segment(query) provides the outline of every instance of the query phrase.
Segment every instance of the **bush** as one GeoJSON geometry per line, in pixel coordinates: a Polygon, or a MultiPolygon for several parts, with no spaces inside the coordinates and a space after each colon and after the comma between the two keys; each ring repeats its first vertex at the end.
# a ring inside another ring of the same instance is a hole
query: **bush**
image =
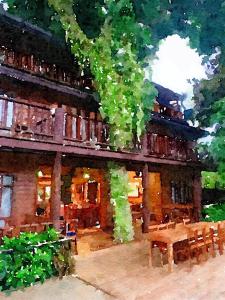
{"type": "MultiPolygon", "coordinates": [[[[62,275],[62,273],[54,263],[55,260],[65,262],[62,249],[65,246],[62,246],[57,233],[54,229],[48,229],[47,231],[40,233],[21,233],[19,237],[10,238],[6,237],[3,238],[3,243],[0,247],[0,290],[11,290],[29,286],[39,281],[43,283],[48,278],[52,276],[62,275]]],[[[64,264],[61,264],[61,268],[65,269],[64,264]]],[[[67,258],[66,263],[69,263],[67,258]]]]}
{"type": "Polygon", "coordinates": [[[204,216],[203,220],[206,221],[210,222],[212,221],[216,222],[220,221],[225,220],[225,205],[224,203],[222,204],[218,204],[205,206],[202,212],[203,217],[204,216]]]}

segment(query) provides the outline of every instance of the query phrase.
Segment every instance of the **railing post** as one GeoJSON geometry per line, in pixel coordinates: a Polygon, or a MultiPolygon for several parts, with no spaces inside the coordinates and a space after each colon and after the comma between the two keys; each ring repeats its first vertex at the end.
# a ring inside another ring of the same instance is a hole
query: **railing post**
{"type": "Polygon", "coordinates": [[[56,108],[55,113],[54,131],[54,140],[59,143],[62,143],[63,141],[64,123],[64,109],[62,108],[56,108]]]}
{"type": "Polygon", "coordinates": [[[145,132],[142,139],[142,153],[143,155],[147,155],[149,154],[148,143],[148,132],[145,132]]]}

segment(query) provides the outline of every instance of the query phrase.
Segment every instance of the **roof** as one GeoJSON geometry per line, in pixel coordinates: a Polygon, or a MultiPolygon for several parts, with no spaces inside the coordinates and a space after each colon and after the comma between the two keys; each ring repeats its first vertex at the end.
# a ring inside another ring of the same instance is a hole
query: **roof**
{"type": "Polygon", "coordinates": [[[62,67],[67,69],[74,65],[77,69],[74,58],[71,54],[69,48],[64,41],[57,38],[50,32],[48,32],[34,25],[22,20],[21,18],[12,15],[3,10],[0,10],[0,45],[11,47],[16,50],[20,52],[24,52],[28,54],[35,54],[41,59],[47,59],[49,63],[56,64],[60,63],[62,67]]]}
{"type": "Polygon", "coordinates": [[[182,96],[180,94],[176,93],[173,91],[160,85],[156,83],[154,83],[155,87],[157,90],[158,91],[157,102],[162,105],[167,107],[172,108],[176,110],[176,109],[171,103],[172,101],[176,101],[178,102],[180,101],[182,96]]]}
{"type": "Polygon", "coordinates": [[[206,136],[208,135],[208,132],[199,128],[194,127],[189,125],[186,121],[173,118],[166,117],[158,113],[152,112],[151,122],[159,124],[166,126],[174,136],[175,137],[179,137],[183,138],[187,140],[193,140],[193,141],[206,136]]]}

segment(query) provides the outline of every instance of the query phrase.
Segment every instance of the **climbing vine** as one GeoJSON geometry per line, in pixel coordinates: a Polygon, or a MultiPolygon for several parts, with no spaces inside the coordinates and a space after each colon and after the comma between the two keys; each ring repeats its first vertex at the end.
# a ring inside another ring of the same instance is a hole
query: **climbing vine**
{"type": "MultiPolygon", "coordinates": [[[[137,58],[137,42],[138,36],[146,36],[150,34],[148,30],[142,25],[138,24],[135,20],[132,3],[130,0],[105,0],[104,4],[105,21],[101,29],[100,35],[96,39],[91,39],[87,37],[78,24],[73,8],[74,1],[49,0],[49,2],[54,8],[58,14],[66,35],[66,39],[70,42],[72,52],[77,59],[82,68],[89,66],[94,78],[94,84],[99,94],[100,100],[100,110],[102,117],[110,124],[110,144],[116,149],[123,149],[132,147],[134,133],[139,139],[145,127],[145,122],[150,115],[150,111],[152,107],[153,100],[156,94],[153,86],[144,80],[144,72],[141,64],[137,58]]],[[[127,174],[124,168],[114,163],[113,166],[109,163],[109,168],[111,183],[111,201],[114,205],[115,210],[115,237],[117,240],[126,241],[133,238],[132,222],[127,193],[124,183],[127,181],[127,174]]]]}

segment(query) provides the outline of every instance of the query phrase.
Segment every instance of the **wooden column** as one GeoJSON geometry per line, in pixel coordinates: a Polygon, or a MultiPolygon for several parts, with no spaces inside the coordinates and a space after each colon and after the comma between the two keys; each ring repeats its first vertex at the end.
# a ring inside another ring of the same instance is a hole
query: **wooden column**
{"type": "Polygon", "coordinates": [[[143,196],[142,201],[143,207],[143,211],[142,209],[143,215],[143,220],[142,229],[143,233],[147,233],[150,219],[149,200],[150,195],[149,190],[149,177],[148,164],[146,163],[142,171],[142,178],[143,196]]]}
{"type": "Polygon", "coordinates": [[[104,228],[109,227],[112,225],[110,221],[112,219],[112,215],[111,218],[110,218],[108,214],[109,213],[110,199],[110,190],[107,174],[104,172],[102,175],[103,178],[101,178],[100,185],[100,205],[99,209],[100,219],[100,223],[101,229],[106,229],[104,228]]]}
{"type": "Polygon", "coordinates": [[[201,177],[201,172],[199,171],[195,171],[193,181],[193,196],[194,214],[194,218],[197,223],[199,221],[201,217],[201,213],[202,205],[201,206],[202,194],[201,177]]]}
{"type": "Polygon", "coordinates": [[[55,157],[54,164],[52,172],[51,189],[51,217],[54,227],[58,230],[60,226],[60,216],[61,196],[61,173],[62,165],[61,167],[62,159],[62,154],[59,152],[57,152],[55,157]]]}
{"type": "Polygon", "coordinates": [[[55,113],[54,130],[54,140],[59,143],[62,143],[63,141],[64,123],[64,109],[62,108],[56,108],[55,113]]]}

